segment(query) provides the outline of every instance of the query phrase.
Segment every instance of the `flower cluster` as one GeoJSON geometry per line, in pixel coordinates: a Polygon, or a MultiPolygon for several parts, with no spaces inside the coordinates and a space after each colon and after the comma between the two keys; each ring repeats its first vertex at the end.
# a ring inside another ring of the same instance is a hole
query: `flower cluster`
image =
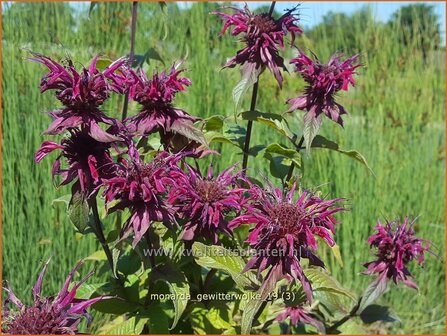
{"type": "Polygon", "coordinates": [[[353,76],[359,64],[355,64],[360,56],[356,55],[341,62],[341,55],[333,55],[327,64],[321,64],[318,60],[314,61],[301,51],[297,58],[292,59],[290,63],[295,65],[296,72],[300,73],[303,78],[308,85],[305,91],[305,94],[296,98],[289,99],[287,103],[291,105],[289,112],[300,110],[308,111],[304,119],[316,119],[323,113],[329,118],[343,126],[342,115],[347,113],[344,107],[335,101],[334,95],[341,90],[347,91],[349,86],[355,84],[353,76]]]}
{"type": "Polygon", "coordinates": [[[82,317],[86,317],[90,322],[90,317],[87,312],[88,308],[95,303],[110,298],[109,296],[100,296],[87,300],[75,298],[78,289],[93,273],[92,271],[80,281],[76,283],[69,289],[72,284],[73,276],[82,264],[81,262],[70,272],[61,290],[56,296],[46,297],[42,296],[42,287],[43,279],[47,269],[49,260],[44,266],[32,291],[34,301],[32,306],[27,306],[20,301],[9,287],[4,289],[9,294],[3,309],[2,320],[2,332],[10,334],[74,334],[78,333],[78,327],[82,317]],[[8,308],[10,303],[14,304],[19,310],[13,311],[8,308]]]}
{"type": "Polygon", "coordinates": [[[225,67],[233,67],[237,65],[252,65],[257,69],[266,67],[272,72],[281,87],[283,79],[280,69],[286,70],[284,63],[284,59],[279,55],[278,47],[284,48],[284,38],[289,32],[291,36],[291,45],[294,45],[295,36],[302,32],[301,28],[297,26],[298,17],[295,13],[295,9],[288,11],[276,20],[270,13],[254,14],[246,6],[242,9],[231,7],[234,12],[232,15],[226,13],[218,12],[213,13],[220,15],[224,21],[224,25],[221,33],[224,34],[230,27],[235,26],[231,31],[233,37],[243,33],[242,40],[246,46],[237,52],[237,55],[230,59],[225,65],[225,67]]]}
{"type": "Polygon", "coordinates": [[[424,253],[429,250],[430,242],[416,237],[412,225],[409,221],[409,218],[405,218],[403,224],[398,221],[388,222],[384,225],[379,222],[376,227],[377,233],[369,237],[368,242],[371,246],[377,248],[376,256],[377,260],[363,264],[367,269],[364,274],[378,274],[382,280],[391,279],[396,283],[402,282],[409,287],[416,289],[418,288],[415,282],[411,280],[411,275],[406,265],[414,259],[421,265],[424,261],[424,253]]]}
{"type": "Polygon", "coordinates": [[[289,318],[292,324],[292,325],[296,325],[299,321],[304,324],[309,324],[313,326],[322,333],[325,334],[325,328],[323,323],[317,319],[312,316],[311,313],[304,308],[300,306],[296,306],[294,307],[286,307],[283,312],[278,315],[276,319],[280,322],[284,321],[289,318]]]}
{"type": "Polygon", "coordinates": [[[294,201],[295,185],[285,194],[278,188],[271,188],[265,190],[257,186],[252,187],[253,202],[244,215],[237,217],[231,223],[232,227],[242,224],[255,224],[248,237],[247,242],[260,253],[248,260],[245,270],[256,269],[261,272],[269,268],[267,278],[271,277],[278,280],[282,277],[288,277],[300,281],[310,303],[312,299],[312,293],[311,284],[304,274],[300,259],[308,259],[310,265],[324,267],[324,263],[314,252],[317,248],[316,237],[321,237],[330,247],[335,244],[333,237],[337,222],[332,215],[345,209],[335,205],[343,199],[324,200],[309,192],[305,191],[300,194],[298,198],[294,201]]]}

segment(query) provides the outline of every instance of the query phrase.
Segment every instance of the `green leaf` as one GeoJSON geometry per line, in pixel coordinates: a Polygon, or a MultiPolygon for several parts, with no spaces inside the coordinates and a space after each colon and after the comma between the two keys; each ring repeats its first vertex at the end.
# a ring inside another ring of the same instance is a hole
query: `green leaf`
{"type": "Polygon", "coordinates": [[[143,316],[147,316],[149,319],[148,325],[149,329],[149,334],[169,334],[169,316],[167,315],[165,310],[160,303],[154,302],[145,309],[142,313],[143,316]]]}
{"type": "Polygon", "coordinates": [[[171,127],[172,130],[186,137],[191,140],[195,141],[199,143],[207,146],[207,143],[203,133],[199,129],[195,128],[192,124],[188,122],[174,121],[171,127]]]}
{"type": "Polygon", "coordinates": [[[244,259],[221,246],[214,246],[216,245],[208,246],[196,241],[192,247],[193,255],[196,261],[196,263],[203,267],[214,268],[222,271],[230,275],[237,285],[243,288],[243,287],[251,285],[256,280],[253,274],[248,272],[241,273],[245,266],[244,259]]]}
{"type": "Polygon", "coordinates": [[[89,256],[84,258],[83,260],[101,261],[107,260],[107,257],[104,251],[105,250],[100,250],[96,251],[89,256]]]}
{"type": "Polygon", "coordinates": [[[386,277],[386,272],[385,272],[370,283],[363,293],[359,307],[357,311],[360,315],[363,311],[365,309],[374,302],[386,291],[387,287],[388,280],[386,277]]]}
{"type": "Polygon", "coordinates": [[[112,273],[115,278],[118,278],[117,271],[117,265],[119,258],[120,254],[120,250],[116,248],[113,248],[112,251],[112,256],[113,266],[112,273]]]}
{"type": "Polygon", "coordinates": [[[368,164],[368,163],[365,157],[357,151],[355,150],[345,150],[341,149],[337,143],[324,137],[320,135],[317,135],[313,141],[311,146],[314,148],[323,148],[333,150],[346,155],[361,163],[366,166],[367,169],[374,175],[375,175],[373,171],[368,164]]]}
{"type": "Polygon", "coordinates": [[[256,68],[256,63],[245,63],[241,68],[242,77],[240,81],[234,88],[232,92],[233,100],[235,104],[235,108],[237,109],[239,105],[240,101],[242,97],[247,91],[251,87],[258,81],[259,76],[262,71],[262,67],[256,68]]]}
{"type": "Polygon", "coordinates": [[[87,299],[91,298],[94,293],[100,288],[104,286],[107,283],[102,283],[88,284],[84,283],[77,289],[76,294],[76,298],[79,299],[87,299]]]}
{"type": "Polygon", "coordinates": [[[141,334],[145,325],[149,320],[149,318],[145,317],[144,318],[140,317],[133,316],[126,320],[124,320],[120,323],[116,324],[111,328],[107,330],[106,330],[104,334],[117,335],[141,334]]]}
{"type": "Polygon", "coordinates": [[[339,246],[337,244],[333,244],[335,245],[331,247],[331,250],[336,260],[340,266],[341,267],[343,268],[344,264],[342,258],[339,246]]]}
{"type": "Polygon", "coordinates": [[[210,144],[215,143],[224,143],[231,144],[231,145],[239,147],[237,143],[234,142],[221,133],[213,131],[209,132],[206,132],[204,135],[207,142],[208,143],[210,144]]]}
{"type": "Polygon", "coordinates": [[[54,206],[56,204],[65,204],[65,205],[67,209],[70,203],[71,198],[71,194],[67,194],[53,200],[52,201],[52,206],[54,206]]]}
{"type": "Polygon", "coordinates": [[[173,264],[164,264],[155,268],[153,272],[152,279],[154,281],[162,281],[166,282],[169,287],[170,292],[175,298],[173,302],[175,312],[174,319],[173,323],[170,329],[174,329],[177,324],[187,305],[190,295],[190,291],[188,281],[183,273],[176,268],[173,264]]]}
{"type": "Polygon", "coordinates": [[[275,154],[289,159],[295,164],[297,168],[301,168],[301,157],[300,153],[293,149],[286,148],[279,144],[275,143],[268,146],[267,146],[264,152],[264,158],[265,156],[268,160],[269,159],[275,154]]]}
{"type": "Polygon", "coordinates": [[[245,307],[244,307],[241,319],[241,334],[249,334],[251,330],[252,325],[258,313],[263,306],[267,301],[271,293],[275,290],[278,279],[277,278],[277,272],[273,270],[270,273],[269,277],[265,279],[261,286],[257,292],[257,297],[252,299],[246,303],[245,307]]]}
{"type": "Polygon", "coordinates": [[[384,322],[401,322],[400,318],[388,307],[374,304],[367,307],[361,312],[360,317],[363,322],[369,324],[379,321],[384,322]]]}
{"type": "Polygon", "coordinates": [[[203,120],[202,122],[206,131],[221,131],[223,128],[225,117],[220,115],[215,115],[213,116],[212,116],[203,120]]]}
{"type": "Polygon", "coordinates": [[[91,306],[93,309],[103,313],[116,315],[120,315],[136,311],[140,306],[138,303],[130,302],[120,298],[111,298],[111,299],[100,301],[91,306]]]}
{"type": "Polygon", "coordinates": [[[89,222],[89,208],[87,200],[81,191],[75,191],[73,194],[69,204],[68,211],[68,215],[72,223],[73,223],[80,233],[84,232],[88,226],[89,222]]]}
{"type": "Polygon", "coordinates": [[[254,111],[247,111],[240,113],[243,120],[251,121],[255,121],[265,125],[276,130],[281,134],[289,138],[294,137],[288,126],[287,120],[279,114],[262,112],[256,110],[254,111]]]}
{"type": "Polygon", "coordinates": [[[308,152],[314,139],[318,133],[320,128],[322,124],[322,120],[321,115],[317,117],[313,117],[311,114],[307,113],[304,116],[304,125],[303,132],[305,149],[306,148],[308,152]]]}
{"type": "Polygon", "coordinates": [[[228,315],[228,307],[224,307],[225,309],[218,309],[221,307],[213,307],[207,308],[202,304],[201,304],[193,308],[190,315],[191,319],[191,326],[195,334],[221,334],[225,331],[234,329],[231,323],[227,322],[228,316],[222,317],[226,312],[228,315]]]}
{"type": "Polygon", "coordinates": [[[96,67],[101,71],[107,68],[113,62],[110,59],[100,58],[98,59],[97,60],[96,67]]]}
{"type": "Polygon", "coordinates": [[[328,292],[334,295],[341,295],[351,299],[354,301],[356,300],[356,296],[351,292],[344,288],[342,286],[337,280],[321,269],[313,268],[303,270],[306,276],[312,284],[312,289],[315,291],[321,291],[328,292]]]}

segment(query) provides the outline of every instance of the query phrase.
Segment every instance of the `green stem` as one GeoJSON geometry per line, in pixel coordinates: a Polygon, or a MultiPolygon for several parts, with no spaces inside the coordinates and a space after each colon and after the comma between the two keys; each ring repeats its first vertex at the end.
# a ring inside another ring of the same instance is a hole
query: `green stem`
{"type": "MultiPolygon", "coordinates": [[[[131,68],[133,63],[135,51],[135,38],[136,32],[137,12],[137,8],[138,2],[134,1],[132,4],[131,30],[130,52],[129,55],[128,64],[131,68]]],[[[124,120],[127,116],[129,97],[128,91],[125,95],[124,100],[122,114],[122,119],[124,120]]]]}
{"type": "MultiPolygon", "coordinates": [[[[291,165],[288,172],[286,179],[287,183],[292,178],[293,172],[295,165],[296,164],[292,161],[291,165]]],[[[304,136],[302,136],[299,142],[296,146],[296,151],[299,152],[300,152],[302,144],[304,143],[304,136]]]]}
{"type": "Polygon", "coordinates": [[[349,314],[345,316],[331,326],[326,329],[327,334],[331,334],[331,333],[336,331],[336,329],[352,318],[356,316],[361,303],[362,297],[360,297],[358,301],[349,314]]]}
{"type": "Polygon", "coordinates": [[[212,268],[208,273],[205,279],[203,286],[203,293],[207,293],[209,287],[213,278],[217,271],[217,269],[212,268]]]}

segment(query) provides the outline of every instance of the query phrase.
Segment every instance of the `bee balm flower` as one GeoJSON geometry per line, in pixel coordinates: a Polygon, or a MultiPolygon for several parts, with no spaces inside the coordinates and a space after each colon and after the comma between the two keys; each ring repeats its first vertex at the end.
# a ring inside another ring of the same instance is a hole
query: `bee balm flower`
{"type": "Polygon", "coordinates": [[[84,68],[79,73],[71,62],[68,66],[64,66],[49,58],[35,53],[30,60],[43,64],[49,69],[49,73],[43,76],[41,80],[40,87],[42,93],[48,90],[56,90],[56,96],[65,107],[48,113],[55,119],[44,134],[59,134],[70,128],[75,128],[81,125],[88,128],[90,135],[99,141],[110,141],[117,140],[115,137],[101,129],[98,123],[104,123],[109,125],[113,125],[117,122],[115,119],[107,117],[99,108],[109,96],[110,92],[123,93],[125,89],[126,77],[125,72],[118,73],[125,62],[124,58],[119,59],[102,71],[99,71],[96,66],[97,62],[97,57],[94,58],[88,68],[84,68]]]}
{"type": "Polygon", "coordinates": [[[406,265],[415,259],[421,265],[424,261],[424,253],[429,250],[429,241],[423,240],[415,236],[414,231],[407,217],[402,224],[398,221],[392,222],[387,222],[384,226],[379,222],[376,227],[377,233],[369,237],[368,242],[371,246],[377,248],[376,256],[377,260],[363,264],[367,269],[363,274],[378,274],[383,277],[383,280],[392,279],[395,283],[402,282],[409,287],[417,289],[417,285],[411,280],[411,275],[406,265]]]}
{"type": "Polygon", "coordinates": [[[173,66],[168,74],[167,72],[155,73],[150,80],[142,69],[137,73],[132,71],[133,83],[130,87],[129,97],[144,106],[137,115],[126,119],[126,121],[129,131],[141,136],[146,136],[155,132],[160,132],[163,141],[167,142],[171,137],[172,132],[183,134],[185,129],[193,129],[192,124],[201,118],[191,116],[186,112],[180,109],[174,107],[172,103],[177,92],[185,91],[186,87],[191,85],[191,81],[185,77],[178,77],[183,70],[178,70],[173,66]]]}
{"type": "Polygon", "coordinates": [[[175,180],[174,185],[170,192],[168,200],[173,206],[182,219],[186,220],[182,235],[182,239],[187,240],[194,240],[198,237],[210,238],[214,243],[218,243],[218,232],[222,232],[226,234],[232,234],[228,227],[228,222],[225,216],[232,211],[239,212],[244,201],[243,194],[245,190],[237,186],[237,181],[242,175],[238,173],[232,175],[235,165],[224,171],[214,178],[211,166],[208,171],[207,176],[203,177],[200,172],[187,165],[188,173],[181,172],[175,180]]]}
{"type": "Polygon", "coordinates": [[[49,261],[48,261],[39,275],[38,279],[32,290],[34,302],[31,306],[27,306],[20,301],[9,287],[4,289],[8,293],[8,297],[5,302],[2,319],[2,332],[10,334],[78,334],[78,326],[83,316],[90,320],[87,310],[91,305],[99,301],[111,298],[106,296],[101,296],[91,299],[79,299],[75,298],[78,289],[94,272],[90,273],[69,289],[72,280],[75,273],[82,264],[80,263],[71,271],[59,293],[55,296],[47,297],[43,297],[41,292],[43,279],[46,272],[49,261]],[[8,309],[10,302],[18,307],[18,311],[12,311],[8,309]]]}
{"type": "Polygon", "coordinates": [[[284,311],[277,316],[276,320],[280,322],[285,321],[288,317],[293,325],[297,325],[298,322],[311,325],[318,329],[320,332],[325,333],[325,329],[324,324],[320,321],[314,318],[307,310],[300,306],[294,307],[286,307],[284,311]]]}
{"type": "Polygon", "coordinates": [[[296,279],[300,281],[309,302],[312,298],[311,286],[303,271],[300,260],[304,258],[309,260],[310,265],[324,267],[324,263],[314,252],[317,248],[316,237],[321,237],[330,247],[336,243],[333,238],[336,221],[332,215],[345,209],[333,206],[343,199],[323,200],[308,192],[303,192],[296,201],[293,200],[295,185],[285,196],[279,188],[271,188],[271,190],[264,190],[255,185],[251,190],[253,197],[253,204],[247,208],[246,213],[235,218],[231,223],[230,228],[242,224],[254,224],[255,226],[250,232],[247,241],[258,253],[248,261],[245,270],[257,269],[259,273],[270,267],[266,279],[271,276],[278,280],[283,277],[296,279]]]}
{"type": "Polygon", "coordinates": [[[235,7],[230,7],[235,11],[232,15],[220,12],[213,13],[220,15],[224,21],[224,25],[221,33],[224,34],[230,27],[234,27],[231,32],[231,35],[236,36],[242,34],[242,40],[246,45],[244,48],[238,51],[236,56],[229,60],[224,67],[231,67],[248,64],[254,66],[255,69],[266,67],[273,73],[280,87],[282,86],[282,76],[279,68],[286,70],[284,63],[284,59],[279,55],[278,47],[284,48],[284,37],[289,33],[292,35],[291,44],[292,46],[296,35],[303,32],[296,24],[298,18],[292,9],[288,11],[278,19],[273,18],[269,13],[253,14],[246,5],[243,10],[235,7]]]}
{"type": "Polygon", "coordinates": [[[295,64],[296,70],[301,75],[308,85],[303,96],[287,100],[291,106],[288,112],[299,110],[307,111],[304,122],[316,119],[320,119],[320,114],[325,114],[327,117],[343,126],[342,115],[347,113],[344,107],[336,102],[334,97],[337,92],[341,90],[347,91],[349,86],[355,84],[354,78],[355,70],[359,65],[354,63],[358,60],[358,54],[342,62],[339,55],[333,55],[327,64],[323,64],[318,61],[313,61],[300,50],[300,55],[296,58],[292,59],[290,63],[295,64]]]}

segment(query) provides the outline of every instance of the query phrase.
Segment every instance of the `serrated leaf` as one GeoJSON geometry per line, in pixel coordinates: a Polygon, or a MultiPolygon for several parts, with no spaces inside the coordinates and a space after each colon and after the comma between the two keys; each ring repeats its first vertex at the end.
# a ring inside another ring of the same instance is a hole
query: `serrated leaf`
{"type": "Polygon", "coordinates": [[[250,285],[256,279],[251,273],[241,273],[245,266],[244,259],[221,246],[214,246],[216,245],[208,246],[199,242],[195,242],[192,247],[193,253],[196,263],[203,267],[214,268],[223,271],[231,276],[238,286],[243,287],[250,285]]]}
{"type": "Polygon", "coordinates": [[[287,120],[279,114],[262,112],[256,110],[254,111],[247,111],[240,113],[243,120],[251,121],[255,121],[274,129],[281,134],[289,138],[294,137],[288,126],[287,120]]]}
{"type": "Polygon", "coordinates": [[[114,335],[120,335],[141,334],[145,325],[149,320],[149,318],[145,317],[137,317],[133,316],[126,320],[122,321],[122,322],[115,325],[111,328],[106,331],[105,330],[105,334],[114,335]]]}
{"type": "Polygon", "coordinates": [[[317,135],[313,141],[311,147],[316,148],[323,148],[333,150],[346,155],[352,158],[366,166],[367,169],[374,175],[373,171],[368,164],[368,163],[366,159],[362,154],[355,150],[345,150],[341,149],[337,143],[324,137],[320,135],[317,135]]]}
{"type": "Polygon", "coordinates": [[[306,150],[309,151],[314,138],[315,138],[319,131],[322,124],[322,120],[321,115],[316,117],[315,117],[311,114],[309,112],[304,115],[304,125],[303,129],[304,143],[306,150]]]}
{"type": "Polygon", "coordinates": [[[234,88],[232,92],[233,100],[235,104],[235,108],[237,109],[239,105],[241,99],[248,89],[254,85],[258,80],[259,75],[262,71],[262,67],[256,68],[256,64],[247,62],[241,68],[242,78],[234,88]]]}
{"type": "Polygon", "coordinates": [[[321,291],[328,292],[335,295],[341,295],[349,298],[355,301],[357,297],[353,293],[342,287],[342,285],[334,278],[327,273],[322,270],[314,268],[304,269],[304,273],[311,283],[313,291],[321,291]]]}
{"type": "Polygon", "coordinates": [[[73,194],[68,207],[68,217],[81,234],[84,232],[88,226],[89,222],[89,208],[87,200],[81,191],[75,191],[73,194]]]}
{"type": "Polygon", "coordinates": [[[165,264],[158,266],[154,269],[152,277],[152,281],[162,281],[166,282],[169,287],[170,292],[174,295],[175,299],[173,302],[175,313],[174,320],[170,329],[172,330],[177,324],[187,305],[190,292],[188,281],[183,273],[171,264],[165,264]]]}
{"type": "Polygon", "coordinates": [[[191,326],[195,334],[220,334],[224,331],[233,329],[233,326],[228,322],[221,316],[222,310],[217,307],[213,307],[207,308],[201,304],[195,307],[194,307],[191,313],[191,326]]]}

